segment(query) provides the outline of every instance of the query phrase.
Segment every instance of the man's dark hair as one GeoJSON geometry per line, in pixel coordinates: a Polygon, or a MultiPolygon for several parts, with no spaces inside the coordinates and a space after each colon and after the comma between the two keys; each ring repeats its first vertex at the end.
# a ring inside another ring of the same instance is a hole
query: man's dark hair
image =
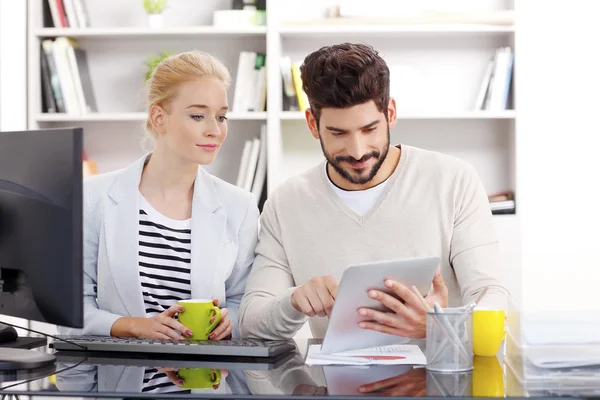
{"type": "Polygon", "coordinates": [[[307,95],[311,109],[318,126],[322,108],[347,108],[373,100],[378,110],[384,113],[387,119],[387,110],[389,99],[389,68],[384,60],[372,46],[361,44],[344,43],[336,45],[323,47],[307,56],[300,68],[303,89],[307,95]]]}

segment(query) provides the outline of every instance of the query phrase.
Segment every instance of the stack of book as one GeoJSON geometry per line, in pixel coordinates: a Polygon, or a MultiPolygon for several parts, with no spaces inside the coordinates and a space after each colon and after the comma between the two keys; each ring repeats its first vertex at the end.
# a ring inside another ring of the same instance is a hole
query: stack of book
{"type": "Polygon", "coordinates": [[[302,83],[300,71],[300,62],[292,61],[290,57],[283,57],[280,61],[280,66],[283,83],[283,111],[304,111],[309,107],[308,98],[302,88],[302,83]]]}
{"type": "Polygon", "coordinates": [[[82,50],[74,39],[65,37],[58,37],[54,39],[44,39],[41,44],[41,73],[43,104],[42,111],[48,113],[64,113],[79,115],[91,112],[97,112],[97,106],[90,75],[86,52],[82,50]]]}
{"type": "Polygon", "coordinates": [[[245,141],[241,157],[241,161],[236,183],[236,185],[254,194],[260,205],[266,191],[267,155],[266,124],[261,126],[260,137],[245,141]]]}
{"type": "Polygon", "coordinates": [[[45,13],[48,20],[46,26],[50,26],[51,25],[56,28],[85,28],[90,26],[90,20],[85,0],[46,0],[47,10],[45,13]]]}
{"type": "Polygon", "coordinates": [[[488,61],[474,107],[475,110],[484,110],[497,111],[508,109],[509,95],[513,73],[514,55],[511,47],[502,47],[497,49],[493,57],[488,61]]]}
{"type": "Polygon", "coordinates": [[[262,53],[250,51],[242,51],[239,56],[232,109],[235,112],[261,112],[266,111],[267,78],[266,71],[266,55],[262,53]]]}
{"type": "Polygon", "coordinates": [[[98,174],[99,172],[95,160],[90,159],[85,151],[84,151],[82,156],[83,162],[83,177],[84,179],[98,174]]]}
{"type": "Polygon", "coordinates": [[[500,192],[488,195],[488,199],[490,203],[490,207],[493,214],[515,214],[516,210],[516,205],[513,191],[508,190],[506,191],[500,192]]]}

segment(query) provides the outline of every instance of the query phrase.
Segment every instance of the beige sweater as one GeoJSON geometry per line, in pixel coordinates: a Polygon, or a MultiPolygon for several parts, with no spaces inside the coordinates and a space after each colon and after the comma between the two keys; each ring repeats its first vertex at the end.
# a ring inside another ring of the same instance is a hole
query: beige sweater
{"type": "MultiPolygon", "coordinates": [[[[314,276],[332,275],[339,282],[345,268],[351,264],[379,260],[434,255],[441,257],[441,272],[449,291],[449,306],[459,306],[473,299],[483,287],[491,285],[481,306],[507,307],[508,292],[502,284],[502,272],[498,262],[497,242],[487,195],[475,170],[463,161],[450,156],[409,146],[403,144],[401,158],[374,207],[361,218],[339,198],[330,185],[323,164],[287,181],[270,196],[264,207],[256,257],[239,313],[239,325],[243,337],[270,339],[291,338],[309,318],[292,307],[290,298],[295,288],[307,282],[314,276]]],[[[323,338],[327,329],[328,318],[312,317],[309,322],[314,337],[323,338]]]]}

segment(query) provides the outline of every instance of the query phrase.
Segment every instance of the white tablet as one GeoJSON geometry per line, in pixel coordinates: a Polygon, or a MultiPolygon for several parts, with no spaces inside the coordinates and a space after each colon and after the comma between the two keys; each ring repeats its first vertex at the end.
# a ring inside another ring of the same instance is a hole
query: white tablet
{"type": "Polygon", "coordinates": [[[359,322],[369,319],[358,314],[358,308],[365,307],[386,311],[390,311],[378,301],[370,298],[367,293],[373,288],[388,293],[393,293],[384,284],[385,278],[391,278],[409,287],[416,286],[424,296],[428,293],[440,261],[440,257],[418,257],[396,260],[388,260],[354,265],[347,268],[342,275],[337,296],[332,311],[322,347],[323,352],[332,353],[356,349],[407,343],[410,339],[363,329],[358,326],[359,322]]]}

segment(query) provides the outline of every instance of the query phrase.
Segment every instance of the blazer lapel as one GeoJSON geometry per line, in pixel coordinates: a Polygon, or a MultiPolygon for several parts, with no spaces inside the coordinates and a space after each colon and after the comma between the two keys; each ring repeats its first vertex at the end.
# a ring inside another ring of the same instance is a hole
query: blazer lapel
{"type": "Polygon", "coordinates": [[[105,214],[105,238],[107,250],[109,268],[119,295],[125,308],[131,317],[145,317],[145,312],[138,268],[138,243],[139,227],[138,188],[146,155],[121,174],[109,192],[109,196],[116,202],[108,207],[105,214]]]}
{"type": "Polygon", "coordinates": [[[194,187],[194,195],[192,207],[192,220],[191,239],[192,243],[191,268],[192,298],[212,299],[215,280],[217,276],[221,246],[225,235],[226,221],[226,215],[220,211],[221,205],[212,180],[203,169],[199,168],[194,187]]]}

